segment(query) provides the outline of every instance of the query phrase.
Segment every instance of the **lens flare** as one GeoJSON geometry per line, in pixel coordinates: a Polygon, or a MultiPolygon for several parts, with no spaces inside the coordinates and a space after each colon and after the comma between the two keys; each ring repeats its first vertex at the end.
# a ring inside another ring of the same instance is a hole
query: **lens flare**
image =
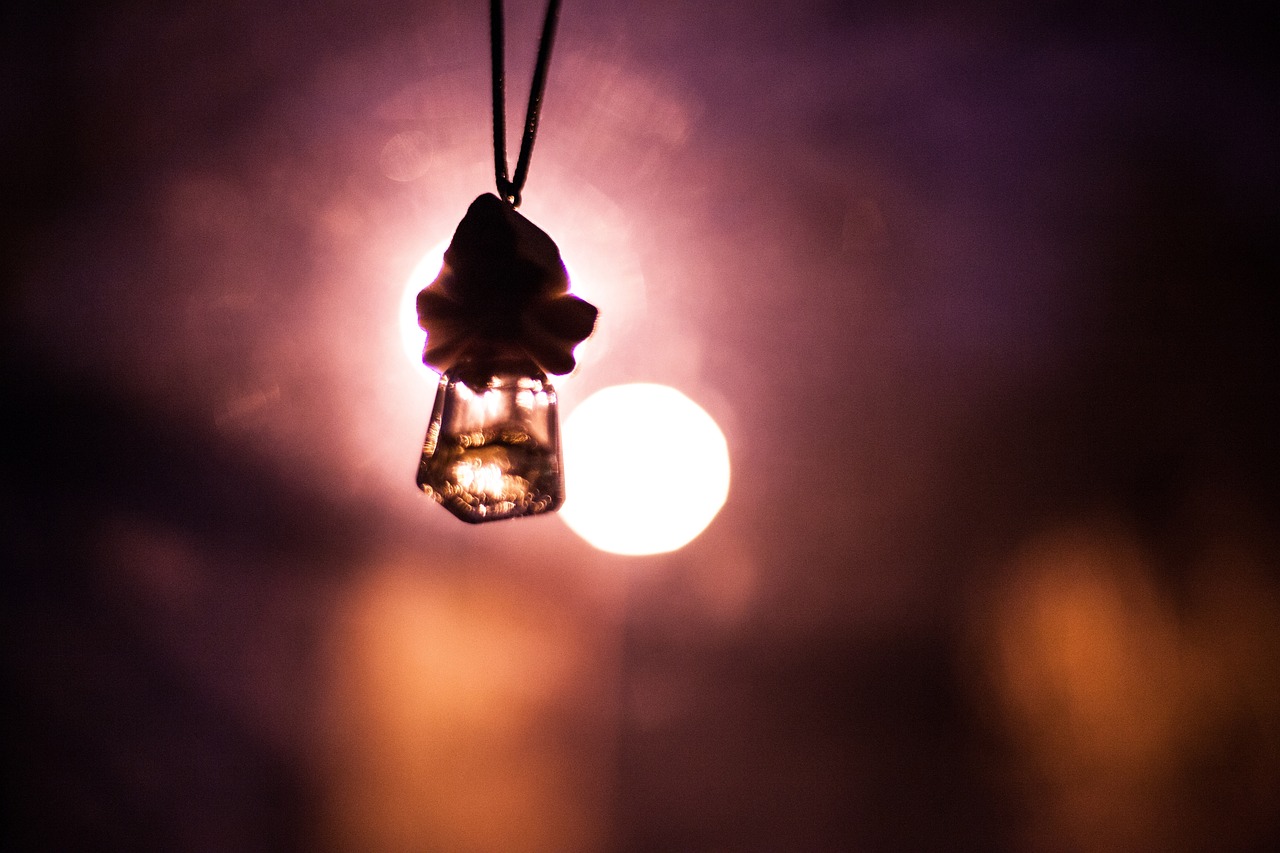
{"type": "Polygon", "coordinates": [[[727,499],[731,466],[725,437],[713,418],[685,395],[671,387],[654,384],[630,384],[602,389],[578,405],[566,421],[564,433],[567,500],[560,514],[571,529],[598,550],[625,555],[645,555],[674,551],[689,543],[709,525],[727,499]]]}

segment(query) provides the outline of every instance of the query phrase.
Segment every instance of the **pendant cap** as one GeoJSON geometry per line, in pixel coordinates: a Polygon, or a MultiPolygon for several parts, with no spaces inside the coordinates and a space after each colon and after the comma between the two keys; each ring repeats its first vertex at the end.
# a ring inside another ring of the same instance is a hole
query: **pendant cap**
{"type": "Polygon", "coordinates": [[[419,326],[428,333],[422,361],[442,374],[460,360],[479,358],[499,360],[529,359],[548,374],[563,375],[575,369],[574,348],[592,333],[599,310],[569,292],[569,278],[557,246],[547,234],[494,194],[483,194],[471,204],[446,250],[440,275],[416,297],[419,326]]]}

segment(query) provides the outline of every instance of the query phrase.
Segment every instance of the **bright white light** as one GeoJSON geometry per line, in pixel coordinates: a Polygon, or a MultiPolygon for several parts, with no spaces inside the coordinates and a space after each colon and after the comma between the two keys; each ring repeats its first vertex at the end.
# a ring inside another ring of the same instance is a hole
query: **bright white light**
{"type": "Polygon", "coordinates": [[[406,355],[417,368],[432,379],[439,378],[437,374],[423,363],[422,358],[426,337],[426,333],[418,325],[416,302],[418,292],[435,280],[441,269],[443,262],[443,255],[450,243],[447,239],[428,251],[415,267],[406,283],[402,296],[400,308],[400,331],[402,344],[406,355]]]}
{"type": "Polygon", "coordinates": [[[713,418],[682,393],[666,385],[634,384],[603,388],[577,406],[564,424],[564,447],[567,499],[560,515],[572,530],[597,549],[623,555],[656,554],[678,550],[702,532],[720,510],[727,497],[731,466],[725,437],[713,418]]]}

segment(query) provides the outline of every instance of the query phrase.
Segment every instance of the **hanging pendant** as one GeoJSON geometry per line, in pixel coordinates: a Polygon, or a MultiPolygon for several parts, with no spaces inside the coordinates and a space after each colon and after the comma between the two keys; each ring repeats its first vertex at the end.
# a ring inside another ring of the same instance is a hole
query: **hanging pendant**
{"type": "Polygon", "coordinates": [[[446,251],[440,276],[417,296],[419,323],[427,333],[423,361],[442,374],[419,465],[417,485],[461,520],[474,523],[553,512],[564,502],[564,490],[556,395],[545,374],[566,374],[575,367],[574,347],[591,334],[598,313],[595,307],[568,293],[569,280],[558,249],[552,239],[496,196],[485,194],[472,203],[446,251]]]}

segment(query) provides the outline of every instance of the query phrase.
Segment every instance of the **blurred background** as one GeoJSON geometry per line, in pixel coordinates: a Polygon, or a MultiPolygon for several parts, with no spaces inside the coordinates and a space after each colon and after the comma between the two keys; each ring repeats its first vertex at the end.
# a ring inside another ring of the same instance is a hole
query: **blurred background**
{"type": "MultiPolygon", "coordinates": [[[[450,236],[470,200],[492,189],[487,8],[477,1],[15,2],[0,12],[0,191],[5,452],[0,456],[5,832],[11,850],[354,851],[1264,851],[1280,846],[1280,463],[1277,451],[1277,81],[1274,10],[1176,13],[1160,4],[625,2],[565,2],[523,212],[558,240],[580,293],[602,307],[600,327],[560,392],[565,413],[598,388],[635,381],[671,385],[707,410],[726,435],[732,468],[728,502],[698,539],[670,554],[628,558],[598,551],[553,517],[465,527],[412,484],[434,388],[401,341],[401,309],[420,260],[450,236]]],[[[520,125],[543,4],[507,3],[508,127],[520,125]]]]}

